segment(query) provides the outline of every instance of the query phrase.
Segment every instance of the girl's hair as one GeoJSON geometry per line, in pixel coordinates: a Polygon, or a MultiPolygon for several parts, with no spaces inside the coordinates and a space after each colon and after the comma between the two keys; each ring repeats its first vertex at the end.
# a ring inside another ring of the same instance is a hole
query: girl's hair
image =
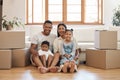
{"type": "Polygon", "coordinates": [[[42,45],[45,44],[49,46],[49,42],[48,41],[44,41],[40,44],[42,45]]]}
{"type": "Polygon", "coordinates": [[[66,32],[69,31],[73,34],[73,29],[66,29],[66,32]]]}
{"type": "Polygon", "coordinates": [[[57,34],[58,38],[60,35],[58,31],[58,29],[60,26],[64,26],[66,32],[67,28],[67,26],[63,23],[59,23],[57,27],[57,34]]]}

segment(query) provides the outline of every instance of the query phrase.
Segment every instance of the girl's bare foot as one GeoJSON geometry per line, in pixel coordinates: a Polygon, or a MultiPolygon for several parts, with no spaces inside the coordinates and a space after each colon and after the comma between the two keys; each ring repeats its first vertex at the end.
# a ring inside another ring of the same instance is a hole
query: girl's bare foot
{"type": "Polygon", "coordinates": [[[67,66],[64,65],[62,69],[63,72],[66,73],[67,73],[67,66]]]}
{"type": "Polygon", "coordinates": [[[75,70],[75,64],[72,64],[71,62],[70,73],[73,73],[75,70]]]}
{"type": "Polygon", "coordinates": [[[63,72],[66,73],[68,72],[69,64],[71,64],[67,62],[65,63],[64,64],[64,65],[62,69],[63,72]]]}

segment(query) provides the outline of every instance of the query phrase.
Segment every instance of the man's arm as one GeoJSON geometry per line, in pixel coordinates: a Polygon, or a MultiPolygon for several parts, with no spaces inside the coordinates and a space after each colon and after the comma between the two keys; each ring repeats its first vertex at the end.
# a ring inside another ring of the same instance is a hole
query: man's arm
{"type": "Polygon", "coordinates": [[[38,51],[36,50],[37,46],[36,44],[31,44],[30,50],[31,54],[36,55],[38,55],[38,51]]]}

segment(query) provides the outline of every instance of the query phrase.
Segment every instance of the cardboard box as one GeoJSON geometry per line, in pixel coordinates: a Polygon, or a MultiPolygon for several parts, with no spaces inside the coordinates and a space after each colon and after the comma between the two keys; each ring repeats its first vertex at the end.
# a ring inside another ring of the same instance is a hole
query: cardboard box
{"type": "Polygon", "coordinates": [[[12,55],[11,50],[0,50],[0,69],[10,69],[11,67],[12,61],[12,57],[11,59],[12,55]]]}
{"type": "Polygon", "coordinates": [[[22,67],[26,66],[30,64],[30,56],[29,49],[27,48],[23,49],[13,49],[12,52],[12,66],[15,67],[22,67]]]}
{"type": "Polygon", "coordinates": [[[87,49],[86,52],[86,63],[88,66],[92,66],[93,67],[105,69],[116,68],[120,68],[120,50],[105,50],[91,49],[87,49]]]}
{"type": "Polygon", "coordinates": [[[96,30],[95,33],[95,48],[100,49],[117,49],[117,31],[113,31],[101,30],[96,30]]]}
{"type": "Polygon", "coordinates": [[[9,30],[11,31],[0,31],[0,49],[5,49],[8,48],[6,49],[13,48],[24,48],[25,46],[25,31],[15,31],[9,30]]]}

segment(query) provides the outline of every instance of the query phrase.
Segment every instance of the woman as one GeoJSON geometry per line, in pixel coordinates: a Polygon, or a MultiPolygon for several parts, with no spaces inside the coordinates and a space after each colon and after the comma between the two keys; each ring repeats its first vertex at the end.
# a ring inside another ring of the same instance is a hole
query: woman
{"type": "Polygon", "coordinates": [[[60,52],[61,46],[60,45],[64,38],[64,35],[67,28],[65,24],[64,23],[60,23],[59,25],[58,23],[57,30],[57,37],[54,41],[53,46],[54,51],[52,52],[54,52],[54,56],[53,63],[52,63],[50,68],[50,72],[58,72],[58,69],[60,69],[56,66],[60,66],[58,64],[60,60],[61,50],[60,52]]]}
{"type": "Polygon", "coordinates": [[[59,52],[61,55],[61,45],[60,45],[63,41],[65,37],[64,35],[66,30],[67,30],[67,28],[65,24],[64,23],[60,23],[59,25],[58,23],[57,30],[57,34],[58,38],[55,39],[53,44],[54,52],[55,53],[59,52]]]}
{"type": "MultiPolygon", "coordinates": [[[[64,38],[65,40],[65,32],[67,29],[66,25],[64,23],[60,23],[59,25],[58,23],[57,30],[57,34],[58,38],[55,39],[53,44],[54,52],[55,53],[60,53],[58,54],[62,55],[62,48],[61,43],[62,45],[64,38]]],[[[63,64],[61,67],[60,65],[60,70],[58,71],[61,71],[61,68],[63,72],[66,72],[66,68],[67,69],[69,64],[65,63],[63,67],[63,64]]],[[[77,43],[73,37],[72,39],[76,44],[77,46],[77,43]]],[[[71,65],[76,65],[74,63],[71,65]]],[[[78,49],[78,46],[77,47],[78,49]]],[[[60,55],[60,57],[61,57],[61,56],[60,55]]]]}

